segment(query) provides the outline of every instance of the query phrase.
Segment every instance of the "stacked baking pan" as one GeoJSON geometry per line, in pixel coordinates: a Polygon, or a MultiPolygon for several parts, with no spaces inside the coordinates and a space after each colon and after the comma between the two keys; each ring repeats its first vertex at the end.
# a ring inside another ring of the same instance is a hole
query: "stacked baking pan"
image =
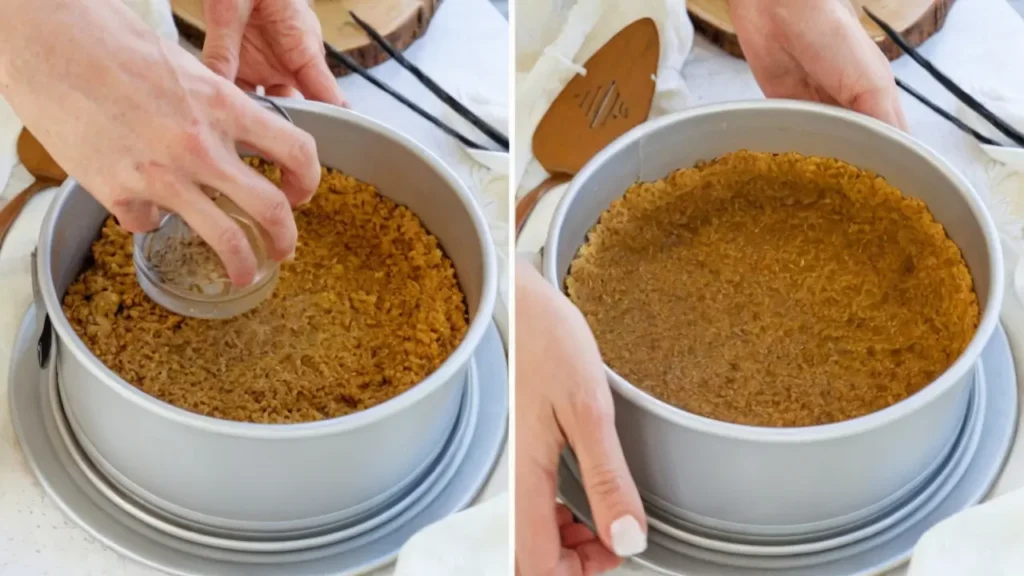
{"type": "Polygon", "coordinates": [[[62,313],[61,297],[90,257],[90,246],[108,214],[73,180],[66,184],[43,225],[34,271],[36,301],[21,337],[40,342],[35,376],[16,360],[11,395],[19,437],[43,485],[74,519],[115,549],[170,572],[186,574],[336,573],[358,572],[392,559],[406,539],[419,529],[471,503],[487,479],[504,441],[507,418],[507,365],[501,340],[492,322],[497,280],[493,246],[482,216],[465,187],[440,161],[404,136],[355,113],[313,103],[281,102],[297,124],[317,139],[321,163],[378,186],[381,193],[410,208],[437,237],[454,264],[470,311],[470,327],[463,341],[441,367],[406,393],[365,411],[327,421],[290,425],[267,425],[220,420],[191,413],[159,401],[120,379],[89,352],[62,313]]]}
{"type": "MultiPolygon", "coordinates": [[[[616,420],[624,451],[648,512],[652,547],[641,559],[666,571],[689,574],[871,574],[906,559],[916,539],[910,536],[960,508],[980,500],[1001,468],[1016,423],[1016,381],[1008,339],[998,324],[1004,291],[1003,254],[996,229],[972,187],[937,155],[907,135],[871,119],[836,108],[788,101],[760,101],[703,107],[647,123],[609,146],[579,173],[555,213],[544,254],[544,273],[548,280],[561,288],[571,261],[602,212],[634,182],[657,180],[678,169],[740,149],[833,157],[884,176],[892,185],[922,199],[960,248],[971,271],[982,312],[980,326],[964,353],[949,369],[921,391],[881,411],[840,423],[802,428],[761,428],[717,421],[685,412],[645,393],[608,368],[607,372],[616,402],[616,420]]],[[[562,498],[582,515],[588,515],[571,455],[563,463],[562,498]]]]}

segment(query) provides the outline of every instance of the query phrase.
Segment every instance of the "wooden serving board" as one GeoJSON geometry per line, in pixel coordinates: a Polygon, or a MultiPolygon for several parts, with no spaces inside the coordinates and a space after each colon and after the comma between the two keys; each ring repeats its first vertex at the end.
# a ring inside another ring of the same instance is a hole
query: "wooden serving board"
{"type": "MultiPolygon", "coordinates": [[[[903,53],[862,11],[865,6],[894,28],[915,48],[920,45],[942,28],[947,14],[955,0],[851,0],[860,17],[861,24],[890,61],[897,58],[903,53]]],[[[728,0],[688,0],[687,7],[697,31],[732,55],[742,58],[743,54],[729,16],[728,0]]]]}
{"type": "MultiPolygon", "coordinates": [[[[325,41],[335,48],[353,58],[367,69],[389,60],[389,55],[373,42],[352,19],[348,12],[355,13],[374,28],[399,50],[404,50],[424,33],[442,0],[314,0],[313,4],[320,21],[325,41]]],[[[203,14],[203,0],[171,0],[176,25],[183,38],[197,47],[202,47],[206,30],[203,14]]],[[[328,56],[328,62],[336,77],[348,74],[349,70],[339,61],[328,56]]]]}

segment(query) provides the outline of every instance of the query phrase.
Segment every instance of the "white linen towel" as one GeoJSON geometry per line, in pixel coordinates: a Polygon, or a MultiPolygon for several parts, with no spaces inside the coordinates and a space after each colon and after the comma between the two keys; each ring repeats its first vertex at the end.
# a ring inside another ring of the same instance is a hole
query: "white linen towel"
{"type": "Polygon", "coordinates": [[[407,542],[400,553],[393,576],[504,576],[508,574],[510,553],[508,524],[511,501],[506,493],[467,510],[449,517],[420,531],[407,542]]]}

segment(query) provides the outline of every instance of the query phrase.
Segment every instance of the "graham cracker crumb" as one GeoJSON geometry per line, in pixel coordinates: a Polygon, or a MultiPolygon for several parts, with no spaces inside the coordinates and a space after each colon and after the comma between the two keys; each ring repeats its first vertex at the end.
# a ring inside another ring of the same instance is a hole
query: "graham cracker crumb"
{"type": "Polygon", "coordinates": [[[674,173],[660,181],[635,184],[605,211],[572,264],[565,284],[570,297],[586,316],[608,365],[638,388],[689,412],[726,422],[773,427],[811,426],[843,421],[883,409],[919,391],[946,370],[965,349],[978,327],[980,311],[971,276],[959,249],[921,201],[903,195],[879,176],[835,159],[741,151],[674,173]]]}
{"type": "MultiPolygon", "coordinates": [[[[133,264],[132,237],[109,218],[92,248],[94,261],[68,290],[64,298],[64,312],[85,344],[107,367],[144,392],[180,408],[217,418],[262,423],[293,423],[333,418],[367,409],[407,391],[439,367],[462,340],[468,328],[466,304],[451,261],[444,255],[438,241],[409,209],[381,196],[375,187],[325,167],[316,196],[294,212],[300,237],[294,262],[283,264],[273,296],[246,315],[217,321],[180,317],[152,302],[137,283],[133,264]]],[[[280,171],[271,165],[250,159],[250,163],[279,185],[280,171]]]]}

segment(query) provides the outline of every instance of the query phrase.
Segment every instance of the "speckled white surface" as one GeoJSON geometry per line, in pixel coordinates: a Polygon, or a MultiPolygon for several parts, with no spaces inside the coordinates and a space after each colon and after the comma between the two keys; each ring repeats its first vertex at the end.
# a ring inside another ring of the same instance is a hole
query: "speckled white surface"
{"type": "MultiPolygon", "coordinates": [[[[0,256],[0,433],[0,576],[152,576],[160,573],[123,558],[100,545],[75,525],[66,521],[35,480],[22,455],[9,418],[7,390],[7,370],[13,337],[31,297],[28,256],[35,244],[38,228],[52,192],[36,197],[11,232],[0,256]]],[[[495,100],[507,99],[508,24],[487,0],[445,0],[426,35],[409,49],[405,54],[448,90],[472,87],[492,93],[495,100]]],[[[341,84],[355,109],[405,132],[446,161],[467,183],[473,179],[472,163],[452,140],[358,77],[341,79],[341,84]]],[[[373,70],[375,74],[436,115],[445,107],[398,66],[390,62],[373,70]]],[[[508,465],[506,452],[481,498],[488,498],[507,491],[508,465]]],[[[9,196],[31,181],[20,167],[16,166],[3,196],[9,196]]],[[[13,144],[13,135],[0,133],[0,152],[13,144]]],[[[9,111],[0,101],[0,124],[9,111]]],[[[0,191],[7,172],[0,165],[0,191]]],[[[391,574],[391,567],[375,572],[374,576],[391,574]]]]}

